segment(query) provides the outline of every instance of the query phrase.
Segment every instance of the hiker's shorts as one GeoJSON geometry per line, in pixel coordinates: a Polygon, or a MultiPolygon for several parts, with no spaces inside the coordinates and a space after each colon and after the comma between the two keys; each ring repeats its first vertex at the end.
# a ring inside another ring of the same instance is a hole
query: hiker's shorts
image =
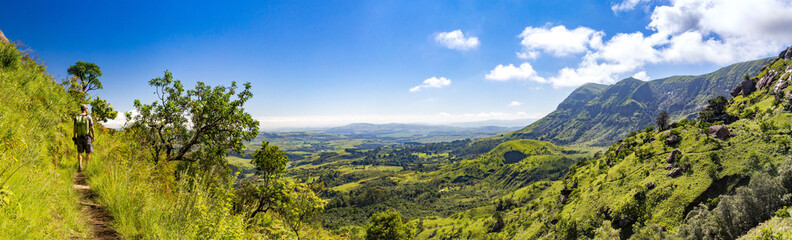
{"type": "Polygon", "coordinates": [[[84,153],[82,152],[88,153],[92,153],[92,140],[90,136],[86,135],[87,136],[78,136],[76,141],[77,149],[78,153],[84,153]]]}

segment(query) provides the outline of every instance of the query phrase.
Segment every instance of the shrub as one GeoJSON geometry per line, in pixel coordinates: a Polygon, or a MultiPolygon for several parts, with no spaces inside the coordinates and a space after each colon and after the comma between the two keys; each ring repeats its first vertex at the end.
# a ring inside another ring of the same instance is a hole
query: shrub
{"type": "Polygon", "coordinates": [[[0,43],[0,70],[7,69],[16,69],[21,63],[22,57],[20,53],[16,48],[15,44],[9,43],[0,43]]]}

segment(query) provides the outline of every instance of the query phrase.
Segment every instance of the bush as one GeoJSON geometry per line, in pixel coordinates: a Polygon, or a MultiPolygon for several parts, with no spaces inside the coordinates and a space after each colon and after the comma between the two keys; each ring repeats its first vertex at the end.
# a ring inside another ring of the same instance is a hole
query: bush
{"type": "Polygon", "coordinates": [[[14,69],[18,68],[21,63],[22,57],[20,53],[16,48],[15,44],[9,43],[0,43],[0,70],[7,69],[14,69]]]}

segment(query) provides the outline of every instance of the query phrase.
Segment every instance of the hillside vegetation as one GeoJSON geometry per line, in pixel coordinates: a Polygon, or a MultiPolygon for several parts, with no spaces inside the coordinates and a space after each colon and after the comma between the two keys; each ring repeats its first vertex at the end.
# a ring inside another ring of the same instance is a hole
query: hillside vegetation
{"type": "Polygon", "coordinates": [[[72,174],[75,168],[73,160],[77,152],[70,146],[71,120],[68,116],[76,114],[77,110],[66,106],[76,106],[76,102],[64,92],[60,85],[53,81],[44,68],[26,54],[21,54],[13,44],[0,42],[0,96],[4,100],[0,107],[0,239],[37,239],[82,238],[87,237],[89,233],[88,226],[82,224],[85,217],[81,212],[76,200],[76,195],[72,188],[72,174]]]}
{"type": "Polygon", "coordinates": [[[678,120],[692,118],[707,104],[707,100],[717,96],[726,96],[732,88],[740,82],[742,76],[746,74],[756,75],[762,66],[768,64],[772,58],[758,60],[734,64],[720,69],[712,73],[696,76],[675,76],[646,82],[632,78],[628,78],[609,86],[590,83],[582,86],[574,91],[551,113],[521,130],[512,133],[511,137],[515,139],[527,138],[548,141],[561,145],[575,144],[593,146],[607,146],[626,136],[630,131],[640,129],[653,123],[654,118],[662,111],[668,111],[672,119],[678,120]]]}
{"type": "Polygon", "coordinates": [[[746,81],[753,86],[754,92],[746,92],[720,105],[713,99],[701,114],[731,121],[717,122],[683,120],[666,129],[647,128],[639,132],[632,132],[593,159],[580,161],[571,167],[563,177],[555,181],[538,181],[498,198],[489,205],[453,214],[444,218],[423,218],[412,221],[425,227],[417,237],[525,239],[735,239],[743,235],[774,237],[764,239],[784,239],[792,237],[792,231],[784,224],[789,215],[785,206],[792,205],[792,158],[789,154],[792,143],[792,119],[789,80],[790,59],[779,58],[772,60],[758,75],[746,81]],[[769,84],[762,88],[759,83],[763,76],[769,76],[769,84]],[[758,227],[761,222],[772,219],[758,227]]]}

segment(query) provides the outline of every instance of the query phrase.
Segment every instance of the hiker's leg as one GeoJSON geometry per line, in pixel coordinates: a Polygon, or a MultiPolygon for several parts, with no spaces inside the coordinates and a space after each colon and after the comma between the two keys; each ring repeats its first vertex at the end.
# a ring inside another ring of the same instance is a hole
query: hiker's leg
{"type": "Polygon", "coordinates": [[[90,160],[90,156],[91,154],[87,152],[84,154],[86,155],[85,160],[85,162],[86,166],[85,164],[86,168],[90,160]]]}
{"type": "Polygon", "coordinates": [[[78,163],[78,167],[81,167],[82,165],[82,153],[77,152],[79,153],[77,155],[78,163]]]}

